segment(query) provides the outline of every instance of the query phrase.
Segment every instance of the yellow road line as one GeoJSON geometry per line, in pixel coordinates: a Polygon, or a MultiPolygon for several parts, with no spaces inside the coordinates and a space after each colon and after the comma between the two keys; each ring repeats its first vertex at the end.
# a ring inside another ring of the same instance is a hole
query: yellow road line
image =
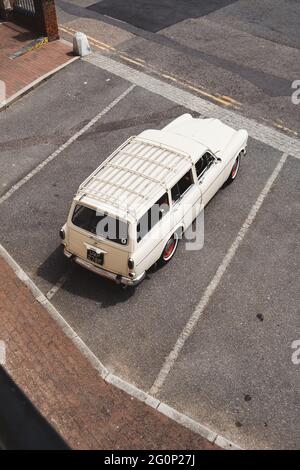
{"type": "MultiPolygon", "coordinates": [[[[116,51],[116,48],[108,44],[98,40],[97,39],[87,35],[85,36],[92,42],[101,45],[101,46],[111,50],[116,51]]],[[[77,31],[71,28],[64,26],[59,25],[59,28],[64,31],[70,34],[75,34],[77,31]]]]}
{"type": "Polygon", "coordinates": [[[174,77],[170,75],[164,73],[160,73],[162,74],[158,74],[160,75],[167,79],[171,80],[175,82],[178,82],[177,78],[174,77]]]}
{"type": "Polygon", "coordinates": [[[221,95],[222,98],[232,103],[233,104],[239,105],[242,106],[242,103],[226,95],[221,95]]]}
{"type": "Polygon", "coordinates": [[[228,102],[209,93],[202,90],[197,87],[190,85],[186,85],[186,87],[190,89],[195,91],[200,94],[210,98],[224,105],[225,106],[232,106],[232,104],[228,102]]]}
{"type": "Polygon", "coordinates": [[[123,55],[119,55],[119,57],[131,63],[133,63],[139,66],[144,67],[146,66],[140,62],[133,59],[127,56],[123,55]]]}
{"type": "MultiPolygon", "coordinates": [[[[113,51],[119,55],[122,59],[142,67],[146,67],[159,76],[177,83],[184,87],[194,91],[215,101],[220,103],[226,107],[230,106],[234,108],[240,108],[244,104],[227,95],[214,95],[210,93],[206,87],[199,86],[188,80],[182,79],[173,74],[168,73],[162,70],[158,70],[153,66],[145,62],[145,60],[131,56],[122,51],[119,51],[112,46],[87,35],[87,37],[92,44],[96,47],[107,52],[108,51],[113,51]]],[[[298,136],[299,133],[285,126],[282,120],[278,119],[281,124],[274,121],[273,125],[285,132],[298,136]]],[[[77,31],[69,27],[60,25],[59,26],[60,29],[68,34],[73,35],[77,31]]],[[[266,123],[270,120],[265,119],[266,123]]]]}
{"type": "MultiPolygon", "coordinates": [[[[98,41],[93,38],[89,37],[89,40],[93,46],[97,47],[102,50],[109,51],[110,49],[110,48],[104,45],[99,45],[102,44],[98,41]],[[99,42],[99,44],[97,43],[99,42]]],[[[73,30],[69,30],[69,27],[68,29],[64,27],[60,26],[59,25],[59,29],[64,32],[73,36],[73,30]]]]}
{"type": "Polygon", "coordinates": [[[237,107],[242,106],[242,103],[241,103],[234,99],[225,95],[218,95],[220,94],[212,95],[212,94],[208,92],[210,91],[204,87],[198,86],[188,80],[184,80],[171,74],[167,74],[162,71],[161,72],[161,76],[183,85],[184,86],[194,90],[201,94],[205,94],[204,95],[223,103],[223,104],[226,103],[226,106],[231,105],[236,105],[237,107]]]}
{"type": "MultiPolygon", "coordinates": [[[[118,50],[112,46],[108,44],[98,40],[90,36],[86,35],[92,45],[106,51],[111,50],[118,54],[120,58],[141,67],[146,67],[153,71],[157,75],[164,78],[180,84],[185,87],[211,99],[227,107],[230,106],[232,107],[241,106],[242,104],[230,97],[221,95],[215,95],[208,92],[205,88],[201,88],[197,86],[193,83],[186,80],[181,79],[172,74],[167,73],[162,70],[158,70],[151,65],[146,63],[145,60],[136,57],[130,56],[123,52],[118,50]]],[[[73,34],[77,32],[70,27],[59,25],[60,29],[68,34],[73,34]]]]}
{"type": "MultiPolygon", "coordinates": [[[[295,131],[283,125],[276,123],[278,122],[273,122],[274,125],[278,128],[288,133],[290,133],[296,136],[298,136],[298,132],[295,131]]],[[[283,122],[282,120],[281,122],[283,122]]]]}

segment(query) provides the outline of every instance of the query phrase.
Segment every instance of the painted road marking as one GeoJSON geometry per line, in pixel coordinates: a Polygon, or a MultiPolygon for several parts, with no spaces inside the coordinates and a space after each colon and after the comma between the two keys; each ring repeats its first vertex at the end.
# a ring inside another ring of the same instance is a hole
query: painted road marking
{"type": "Polygon", "coordinates": [[[245,128],[251,137],[267,145],[277,149],[294,157],[300,159],[300,140],[287,136],[276,130],[245,117],[237,113],[214,104],[177,87],[171,84],[166,83],[160,80],[112,59],[99,53],[96,53],[85,58],[84,60],[98,67],[122,78],[153,93],[161,96],[173,102],[198,113],[203,116],[208,117],[212,117],[220,119],[225,123],[237,129],[241,128],[245,128]]]}
{"type": "MultiPolygon", "coordinates": [[[[242,105],[241,103],[233,98],[223,95],[210,93],[208,89],[206,89],[180,77],[165,71],[156,68],[142,59],[128,54],[125,52],[117,49],[108,44],[98,40],[90,36],[86,35],[92,45],[102,50],[109,52],[113,52],[114,54],[119,56],[119,58],[143,68],[159,76],[177,83],[179,85],[190,89],[212,100],[222,104],[227,107],[229,106],[238,110],[242,105]]],[[[73,29],[66,26],[59,26],[60,30],[72,36],[77,32],[73,29]]]]}
{"type": "MultiPolygon", "coordinates": [[[[108,44],[98,40],[88,35],[86,35],[87,39],[92,42],[101,46],[101,48],[104,48],[108,50],[116,51],[116,49],[112,46],[108,44]]],[[[72,35],[76,33],[77,31],[69,27],[65,26],[59,25],[59,29],[62,30],[62,31],[72,35]]]]}
{"type": "Polygon", "coordinates": [[[49,163],[53,160],[88,130],[93,126],[104,116],[110,111],[123,99],[134,89],[135,85],[132,85],[128,88],[114,100],[105,108],[90,121],[81,129],[71,137],[62,145],[54,152],[44,160],[28,174],[20,180],[8,190],[5,194],[0,197],[0,204],[7,200],[11,196],[26,183],[29,181],[45,167],[49,163]]]}
{"type": "Polygon", "coordinates": [[[47,292],[46,296],[48,300],[52,299],[52,298],[65,283],[67,280],[72,270],[70,267],[67,272],[60,277],[59,279],[53,287],[47,292]]]}
{"type": "Polygon", "coordinates": [[[284,126],[282,122],[280,123],[279,123],[275,121],[274,120],[274,125],[278,128],[288,133],[290,133],[296,136],[300,135],[298,134],[299,133],[295,131],[285,126],[284,126]]]}
{"type": "Polygon", "coordinates": [[[233,106],[231,102],[228,101],[228,98],[224,99],[221,98],[217,98],[212,95],[211,94],[201,90],[198,87],[190,85],[186,85],[187,88],[192,90],[205,96],[209,98],[213,98],[216,102],[223,104],[225,106],[233,106]]]}
{"type": "Polygon", "coordinates": [[[187,416],[170,407],[164,403],[117,376],[109,372],[106,368],[73,329],[60,313],[44,295],[36,285],[10,255],[0,243],[0,254],[13,270],[18,278],[28,287],[37,301],[47,310],[49,314],[57,323],[62,330],[70,339],[78,349],[86,358],[90,364],[106,382],[122,390],[135,399],[151,407],[190,430],[200,435],[206,439],[224,449],[228,449],[237,450],[242,448],[228,439],[187,416]]]}
{"type": "Polygon", "coordinates": [[[287,158],[288,154],[283,154],[279,162],[272,173],[251,209],[236,238],[228,250],[223,260],[209,284],[196,308],[180,334],[173,348],[165,359],[164,363],[151,388],[149,393],[154,396],[159,392],[164,384],[167,377],[174,365],[179,355],[187,340],[192,334],[200,319],[203,314],[208,303],[211,297],[220,283],[226,271],[234,257],[239,247],[243,241],[256,217],[256,216],[271,188],[278,176],[287,158]]]}

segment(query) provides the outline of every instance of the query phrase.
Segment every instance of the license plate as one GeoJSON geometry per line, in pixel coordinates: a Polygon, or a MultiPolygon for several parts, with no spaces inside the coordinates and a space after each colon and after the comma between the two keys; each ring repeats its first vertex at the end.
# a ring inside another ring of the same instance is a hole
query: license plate
{"type": "Polygon", "coordinates": [[[88,250],[87,251],[87,259],[90,261],[99,265],[103,265],[104,257],[104,253],[98,253],[95,251],[90,249],[88,250]]]}

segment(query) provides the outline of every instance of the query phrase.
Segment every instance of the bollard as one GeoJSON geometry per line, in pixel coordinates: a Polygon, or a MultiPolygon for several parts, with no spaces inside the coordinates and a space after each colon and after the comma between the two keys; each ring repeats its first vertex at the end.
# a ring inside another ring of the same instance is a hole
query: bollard
{"type": "Polygon", "coordinates": [[[87,38],[85,34],[80,32],[76,32],[73,38],[73,51],[75,55],[78,55],[82,57],[89,55],[92,51],[89,43],[87,38]]]}

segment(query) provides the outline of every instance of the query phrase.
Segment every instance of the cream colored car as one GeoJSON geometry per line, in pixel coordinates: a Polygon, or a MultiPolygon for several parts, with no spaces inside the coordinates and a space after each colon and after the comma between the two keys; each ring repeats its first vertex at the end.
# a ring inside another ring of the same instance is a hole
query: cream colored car
{"type": "Polygon", "coordinates": [[[146,130],[136,137],[131,137],[100,165],[80,186],[71,206],[67,221],[60,231],[65,255],[80,265],[104,277],[125,285],[136,285],[144,278],[147,270],[157,262],[166,263],[174,256],[180,236],[189,226],[203,208],[226,181],[230,182],[235,179],[239,169],[241,158],[246,152],[248,133],[244,130],[235,130],[216,119],[207,119],[195,118],[188,114],[183,114],[161,130],[146,130]]]}

